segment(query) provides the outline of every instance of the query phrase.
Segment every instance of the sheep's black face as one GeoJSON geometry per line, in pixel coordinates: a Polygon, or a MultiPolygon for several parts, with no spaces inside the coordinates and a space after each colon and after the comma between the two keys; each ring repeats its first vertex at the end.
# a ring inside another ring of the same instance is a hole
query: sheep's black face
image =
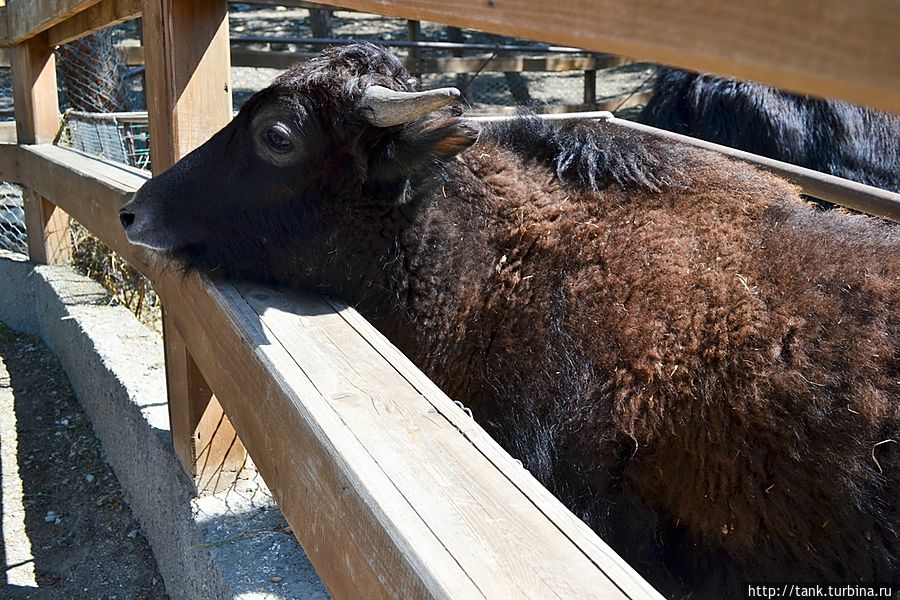
{"type": "MultiPolygon", "coordinates": [[[[403,202],[412,182],[428,178],[435,165],[473,144],[478,131],[452,113],[435,110],[453,100],[441,100],[413,110],[409,121],[381,123],[365,102],[370,90],[395,90],[412,97],[408,75],[394,56],[372,45],[359,45],[328,51],[320,58],[297,66],[250,99],[233,122],[166,172],[148,181],[119,213],[129,241],[172,256],[188,267],[269,281],[295,277],[321,261],[336,239],[356,235],[361,228],[374,228],[371,222],[348,227],[346,215],[358,213],[354,207],[403,202]]],[[[394,103],[386,112],[388,120],[397,118],[394,103]]]]}
{"type": "Polygon", "coordinates": [[[287,234],[300,235],[313,224],[298,219],[302,215],[309,216],[309,205],[315,203],[322,187],[315,158],[330,150],[321,130],[302,103],[288,95],[270,92],[253,101],[225,128],[166,172],[148,181],[119,213],[129,241],[174,257],[186,266],[227,275],[238,274],[261,279],[272,279],[270,246],[287,234]]]}

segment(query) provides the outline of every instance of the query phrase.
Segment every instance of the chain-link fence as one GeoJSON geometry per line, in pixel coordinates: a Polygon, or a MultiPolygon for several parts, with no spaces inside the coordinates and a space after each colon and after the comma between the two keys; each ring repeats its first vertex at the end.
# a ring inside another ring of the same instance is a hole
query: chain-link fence
{"type": "Polygon", "coordinates": [[[27,254],[28,250],[24,216],[23,191],[20,186],[7,182],[0,182],[0,249],[27,254]]]}
{"type": "MultiPolygon", "coordinates": [[[[117,31],[105,30],[58,48],[56,52],[62,107],[67,108],[56,143],[105,159],[145,169],[149,168],[149,136],[145,114],[124,112],[128,106],[125,82],[125,58],[119,46],[117,31]]],[[[72,266],[103,284],[112,296],[128,308],[151,329],[161,333],[161,314],[159,302],[149,282],[110,249],[79,224],[73,221],[70,230],[72,242],[72,266]]],[[[0,248],[27,254],[27,240],[21,187],[0,181],[0,248]]]]}
{"type": "Polygon", "coordinates": [[[64,92],[64,104],[74,110],[102,113],[126,111],[126,91],[124,74],[127,67],[124,54],[117,42],[114,30],[106,29],[89,35],[57,48],[56,53],[60,87],[64,92]]]}

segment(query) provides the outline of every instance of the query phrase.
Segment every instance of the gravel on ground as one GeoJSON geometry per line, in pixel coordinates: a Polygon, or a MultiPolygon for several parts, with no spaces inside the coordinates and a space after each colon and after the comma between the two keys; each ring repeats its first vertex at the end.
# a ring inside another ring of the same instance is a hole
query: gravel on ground
{"type": "Polygon", "coordinates": [[[17,600],[164,600],[168,598],[149,546],[131,512],[110,466],[105,462],[100,445],[56,358],[38,338],[15,332],[0,324],[0,464],[2,475],[0,550],[5,575],[0,580],[0,599],[17,600]]]}

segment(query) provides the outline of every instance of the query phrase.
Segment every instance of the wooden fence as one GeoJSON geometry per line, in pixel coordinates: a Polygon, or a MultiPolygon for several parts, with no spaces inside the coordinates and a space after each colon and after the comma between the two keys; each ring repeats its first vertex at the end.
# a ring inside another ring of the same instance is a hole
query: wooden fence
{"type": "MultiPolygon", "coordinates": [[[[183,464],[203,488],[218,488],[244,463],[246,446],[323,581],[337,598],[659,598],[658,594],[579,520],[573,516],[352,308],[310,296],[289,295],[251,285],[213,284],[201,275],[172,274],[125,240],[116,211],[147,178],[141,172],[50,145],[59,124],[53,45],[142,14],[153,168],[159,172],[211,136],[231,118],[227,0],[10,0],[0,16],[0,39],[10,46],[19,145],[0,145],[0,178],[24,184],[30,257],[37,262],[64,262],[68,257],[68,220],[71,215],[151,279],[165,306],[164,330],[173,444],[183,464]]],[[[806,92],[833,96],[900,111],[900,47],[894,41],[900,18],[888,0],[860,0],[851,6],[838,0],[798,0],[790,8],[775,0],[576,1],[552,5],[539,0],[331,0],[332,5],[412,19],[428,20],[752,78],[806,92]]]]}

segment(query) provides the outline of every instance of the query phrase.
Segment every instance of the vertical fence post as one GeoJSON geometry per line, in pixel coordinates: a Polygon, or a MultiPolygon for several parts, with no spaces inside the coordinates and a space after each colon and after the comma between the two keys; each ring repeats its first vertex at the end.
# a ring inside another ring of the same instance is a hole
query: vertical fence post
{"type": "Polygon", "coordinates": [[[596,95],[596,69],[584,70],[584,88],[583,101],[586,110],[594,110],[597,104],[596,95]]]}
{"type": "MultiPolygon", "coordinates": [[[[59,127],[59,108],[54,54],[45,34],[34,37],[19,44],[12,49],[11,59],[15,112],[18,142],[22,144],[49,143],[53,141],[59,127]]],[[[71,246],[68,215],[34,191],[26,189],[24,194],[25,222],[28,237],[29,257],[33,262],[45,264],[62,264],[68,262],[71,255],[71,246]]]]}
{"type": "MultiPolygon", "coordinates": [[[[147,86],[145,90],[149,115],[151,159],[154,174],[161,173],[180,158],[205,141],[232,119],[227,0],[143,0],[143,30],[147,86]]],[[[163,319],[170,418],[174,447],[186,471],[196,477],[201,490],[216,490],[229,485],[246,460],[246,453],[176,328],[177,316],[164,309],[163,319]]]]}

